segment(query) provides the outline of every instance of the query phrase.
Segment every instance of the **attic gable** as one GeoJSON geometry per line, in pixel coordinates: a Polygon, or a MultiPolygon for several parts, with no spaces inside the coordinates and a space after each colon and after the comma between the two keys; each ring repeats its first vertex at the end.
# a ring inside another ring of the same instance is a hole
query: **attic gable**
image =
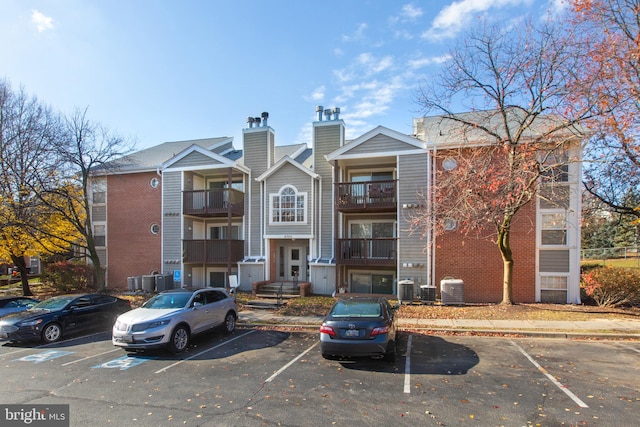
{"type": "Polygon", "coordinates": [[[422,153],[426,148],[424,143],[416,138],[395,131],[382,126],[379,126],[353,140],[326,156],[327,161],[339,159],[371,157],[385,156],[403,154],[422,153]]]}
{"type": "Polygon", "coordinates": [[[201,166],[209,168],[215,168],[238,167],[237,162],[229,159],[223,156],[198,145],[192,145],[167,161],[162,165],[162,169],[167,170],[178,170],[186,168],[192,169],[201,166]]]}
{"type": "Polygon", "coordinates": [[[291,158],[287,155],[285,155],[273,166],[263,173],[263,174],[256,178],[256,181],[264,181],[286,165],[290,165],[296,168],[315,179],[319,178],[319,175],[313,172],[309,169],[303,166],[291,158]]]}

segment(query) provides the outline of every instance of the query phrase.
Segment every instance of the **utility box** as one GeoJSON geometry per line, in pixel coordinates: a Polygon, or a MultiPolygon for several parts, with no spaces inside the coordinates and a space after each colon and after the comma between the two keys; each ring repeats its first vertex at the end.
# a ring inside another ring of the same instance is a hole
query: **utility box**
{"type": "Polygon", "coordinates": [[[135,277],[131,276],[127,278],[128,291],[130,291],[132,292],[136,290],[136,282],[135,277]]]}
{"type": "Polygon", "coordinates": [[[464,305],[464,284],[463,280],[459,279],[444,279],[440,281],[441,289],[441,301],[443,305],[464,305]]]}
{"type": "Polygon", "coordinates": [[[173,276],[170,272],[165,274],[155,276],[155,282],[156,292],[160,292],[174,288],[173,287],[173,276]]]}
{"type": "Polygon", "coordinates": [[[155,276],[153,275],[146,275],[142,276],[142,290],[145,292],[153,292],[155,289],[155,276]]]}
{"type": "Polygon", "coordinates": [[[135,276],[133,277],[134,281],[134,287],[136,291],[141,290],[142,290],[142,276],[135,276]]]}
{"type": "Polygon", "coordinates": [[[432,304],[436,301],[436,288],[435,286],[425,285],[421,285],[420,288],[420,297],[421,303],[432,304]]]}
{"type": "Polygon", "coordinates": [[[414,297],[413,293],[414,281],[407,279],[406,280],[402,280],[398,282],[398,300],[401,304],[404,302],[412,302],[414,297]]]}

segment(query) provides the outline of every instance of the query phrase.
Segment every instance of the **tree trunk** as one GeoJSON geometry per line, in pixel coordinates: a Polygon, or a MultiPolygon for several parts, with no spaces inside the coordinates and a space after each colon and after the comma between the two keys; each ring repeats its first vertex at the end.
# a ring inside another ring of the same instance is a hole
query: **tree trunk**
{"type": "Polygon", "coordinates": [[[11,258],[15,266],[17,267],[20,274],[21,281],[23,293],[24,296],[34,296],[30,288],[28,278],[28,272],[25,261],[23,256],[17,256],[11,255],[11,258]]]}
{"type": "Polygon", "coordinates": [[[499,233],[497,242],[503,261],[503,296],[501,304],[506,305],[513,305],[513,291],[512,287],[513,271],[513,265],[514,263],[510,246],[510,232],[509,228],[503,228],[499,233]]]}
{"type": "Polygon", "coordinates": [[[94,245],[92,235],[87,240],[88,252],[89,258],[94,268],[94,279],[95,283],[93,284],[98,291],[103,291],[105,288],[105,277],[104,273],[99,256],[96,250],[94,245]]]}

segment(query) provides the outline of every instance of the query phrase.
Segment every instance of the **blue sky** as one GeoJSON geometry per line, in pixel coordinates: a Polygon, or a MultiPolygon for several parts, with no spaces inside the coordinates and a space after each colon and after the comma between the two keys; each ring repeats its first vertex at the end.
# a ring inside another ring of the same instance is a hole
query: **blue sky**
{"type": "Polygon", "coordinates": [[[276,145],[311,142],[311,124],[315,117],[315,106],[340,107],[348,138],[354,138],[380,124],[406,134],[412,133],[412,118],[420,113],[413,99],[419,84],[437,73],[446,55],[465,29],[481,18],[506,24],[526,15],[534,18],[563,7],[563,0],[431,0],[407,2],[378,0],[308,1],[302,0],[234,1],[90,0],[0,0],[0,79],[7,79],[16,90],[19,86],[64,114],[88,107],[89,117],[125,137],[134,139],[139,149],[168,141],[233,136],[236,148],[241,148],[242,129],[247,127],[246,118],[267,111],[270,115],[268,124],[276,130],[276,145]]]}

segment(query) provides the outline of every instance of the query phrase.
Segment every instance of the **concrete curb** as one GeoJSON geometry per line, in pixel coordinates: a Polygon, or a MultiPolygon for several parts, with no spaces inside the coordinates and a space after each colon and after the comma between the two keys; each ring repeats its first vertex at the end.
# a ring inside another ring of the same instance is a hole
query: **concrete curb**
{"type": "MultiPolygon", "coordinates": [[[[525,337],[534,338],[547,338],[583,340],[621,340],[640,341],[640,334],[635,333],[613,332],[559,331],[537,330],[515,330],[476,328],[435,328],[423,326],[412,327],[409,325],[403,325],[398,328],[402,331],[423,331],[428,332],[434,335],[458,335],[491,336],[496,335],[525,337]]],[[[237,326],[249,328],[270,328],[293,329],[314,332],[318,331],[320,324],[314,324],[271,323],[268,322],[238,322],[237,326]]]]}

